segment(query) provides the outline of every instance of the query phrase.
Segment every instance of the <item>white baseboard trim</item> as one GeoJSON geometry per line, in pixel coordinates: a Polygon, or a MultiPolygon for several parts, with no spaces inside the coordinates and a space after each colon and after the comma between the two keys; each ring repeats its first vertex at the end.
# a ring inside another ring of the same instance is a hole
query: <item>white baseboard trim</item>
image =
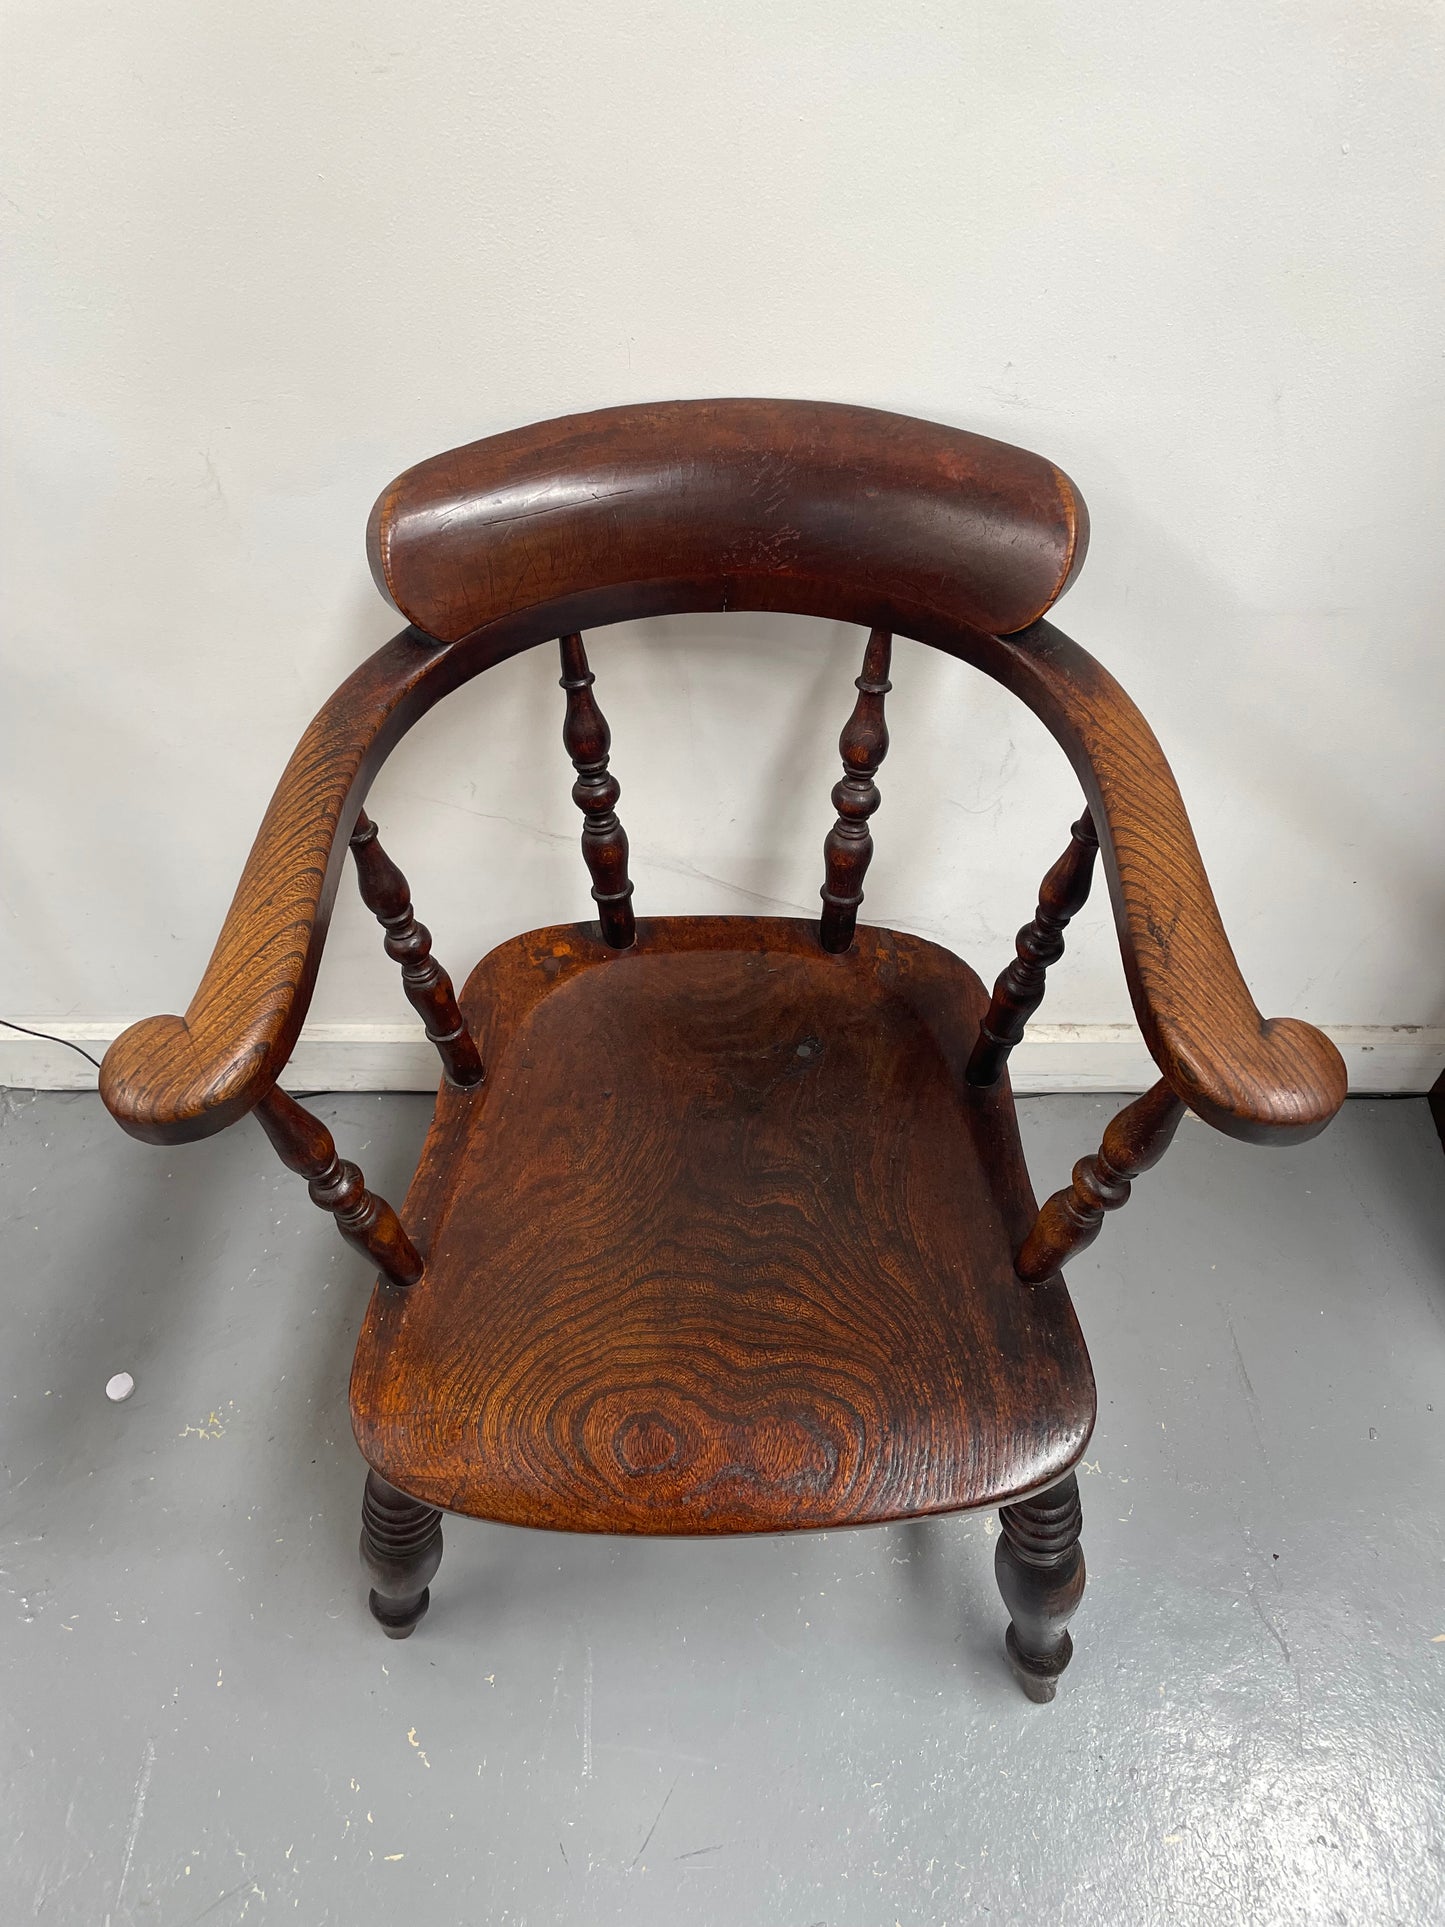
{"type": "MultiPolygon", "coordinates": [[[[304,1030],[282,1083],[290,1091],[434,1091],[438,1080],[437,1059],[418,1024],[311,1025],[304,1030]]],[[[1019,1093],[1141,1091],[1158,1077],[1137,1030],[1132,1024],[1031,1025],[1011,1060],[1012,1085],[1019,1093]]],[[[1445,1067],[1445,1026],[1325,1026],[1348,1066],[1351,1090],[1366,1093],[1426,1092],[1445,1067]]],[[[80,1056],[61,1045],[0,1028],[0,1087],[54,1090],[95,1089],[97,1072],[80,1056]]],[[[71,1022],[35,1025],[100,1057],[123,1025],[71,1022]]]]}

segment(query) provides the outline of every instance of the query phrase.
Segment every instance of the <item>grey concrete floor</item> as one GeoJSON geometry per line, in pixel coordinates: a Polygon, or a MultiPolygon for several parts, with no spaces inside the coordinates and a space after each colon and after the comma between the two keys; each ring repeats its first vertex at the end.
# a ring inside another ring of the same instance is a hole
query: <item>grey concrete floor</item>
{"type": "MultiPolygon", "coordinates": [[[[1070,1670],[1053,1707],[1027,1703],[1004,1669],[989,1517],[760,1542],[637,1543],[452,1523],[430,1618],[407,1644],[387,1643],[367,1618],[354,1547],[362,1470],[347,1425],[345,1381],[368,1278],[251,1124],[175,1154],[130,1144],[88,1095],[0,1094],[4,1253],[0,1314],[0,1605],[7,1627],[0,1664],[0,1921],[66,1924],[457,1923],[919,1927],[931,1923],[1408,1923],[1445,1921],[1445,1483],[1445,1163],[1422,1101],[1354,1101],[1325,1139],[1292,1151],[1249,1151],[1192,1124],[1070,1276],[1100,1384],[1101,1420],[1081,1478],[1090,1579],[1070,1670]],[[137,1379],[129,1403],[108,1404],[102,1387],[120,1369],[137,1379]]],[[[429,1102],[352,1096],[314,1103],[381,1191],[401,1197],[429,1102]]],[[[1097,1139],[1113,1100],[1025,1099],[1024,1134],[1041,1194],[1097,1139]]]]}

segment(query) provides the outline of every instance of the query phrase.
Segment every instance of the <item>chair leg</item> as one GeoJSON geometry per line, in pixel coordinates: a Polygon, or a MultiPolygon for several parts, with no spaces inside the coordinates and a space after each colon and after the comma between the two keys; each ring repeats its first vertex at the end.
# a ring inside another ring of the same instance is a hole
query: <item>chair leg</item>
{"type": "Polygon", "coordinates": [[[429,1583],[439,1567],[443,1549],[440,1511],[394,1489],[373,1470],[368,1472],[362,1506],[361,1557],[375,1584],[369,1595],[370,1612],[390,1639],[408,1638],[429,1607],[429,1583]]]}
{"type": "Polygon", "coordinates": [[[1030,1699],[1043,1704],[1054,1699],[1057,1681],[1072,1657],[1072,1644],[1066,1625],[1081,1601],[1085,1583],[1085,1565],[1079,1541],[1082,1521],[1077,1481],[1072,1473],[1037,1497],[1000,1509],[1001,1532],[995,1553],[996,1580],[1011,1618],[1005,1644],[1014,1675],[1030,1699]]]}

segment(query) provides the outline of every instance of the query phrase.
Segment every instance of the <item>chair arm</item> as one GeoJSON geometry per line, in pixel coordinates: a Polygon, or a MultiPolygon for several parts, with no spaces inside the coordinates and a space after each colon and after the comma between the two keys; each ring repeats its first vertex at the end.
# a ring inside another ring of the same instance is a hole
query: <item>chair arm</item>
{"type": "Polygon", "coordinates": [[[1235,961],[1171,769],[1149,726],[1121,686],[1087,652],[1051,624],[1042,621],[1000,643],[1006,659],[988,665],[1034,709],[1069,754],[1092,808],[1133,1005],[1150,1053],[1174,1092],[1203,1120],[1233,1137],[1255,1142],[1292,1143],[1317,1135],[1337,1112],[1348,1089],[1345,1066],[1333,1044],[1317,1029],[1296,1019],[1261,1017],[1235,961]]]}
{"type": "MultiPolygon", "coordinates": [[[[350,676],[309,725],[272,798],[204,978],[185,1015],[152,1017],[124,1031],[105,1055],[99,1087],[108,1108],[129,1134],[158,1144],[203,1139],[244,1116],[272,1088],[291,1053],[308,1007],[350,833],[373,775],[400,736],[432,705],[468,678],[550,634],[667,609],[715,606],[713,597],[662,582],[532,607],[452,645],[404,630],[350,676]]],[[[1045,621],[1005,638],[964,630],[949,612],[899,606],[894,626],[983,668],[1026,701],[1066,749],[1092,807],[1134,1007],[1149,1049],[1172,1088],[1195,1113],[1227,1134],[1253,1141],[1298,1142],[1322,1130],[1344,1099],[1347,1079],[1340,1055],[1320,1032],[1294,1019],[1263,1020],[1239,974],[1171,772],[1154,735],[1125,692],[1087,652],[1045,621]]],[[[860,615],[846,596],[832,614],[873,621],[872,596],[860,615]]]]}
{"type": "Polygon", "coordinates": [[[375,770],[410,723],[453,685],[434,646],[423,647],[405,630],[358,668],[325,704],[297,745],[267,810],[207,969],[185,1016],[165,1015],[145,1019],[124,1031],[104,1054],[99,1087],[107,1108],[128,1133],[147,1142],[174,1143],[209,1137],[244,1116],[273,1087],[291,1053],[309,1005],[350,833],[375,770]]]}

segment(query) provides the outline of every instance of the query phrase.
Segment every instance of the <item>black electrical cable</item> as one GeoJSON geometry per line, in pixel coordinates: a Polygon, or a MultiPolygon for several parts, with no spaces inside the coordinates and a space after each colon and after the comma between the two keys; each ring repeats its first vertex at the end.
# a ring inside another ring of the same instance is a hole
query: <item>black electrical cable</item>
{"type": "MultiPolygon", "coordinates": [[[[69,1040],[35,1029],[18,1024],[11,1020],[0,1019],[0,1026],[46,1041],[57,1043],[78,1053],[97,1069],[101,1068],[99,1061],[77,1044],[69,1040]]],[[[325,1091],[306,1091],[290,1094],[294,1097],[308,1099],[331,1094],[325,1091]]]]}
{"type": "Polygon", "coordinates": [[[37,1038],[59,1044],[76,1052],[83,1057],[99,1071],[100,1063],[87,1051],[72,1041],[21,1025],[10,1020],[0,1019],[0,1026],[37,1038]]]}

